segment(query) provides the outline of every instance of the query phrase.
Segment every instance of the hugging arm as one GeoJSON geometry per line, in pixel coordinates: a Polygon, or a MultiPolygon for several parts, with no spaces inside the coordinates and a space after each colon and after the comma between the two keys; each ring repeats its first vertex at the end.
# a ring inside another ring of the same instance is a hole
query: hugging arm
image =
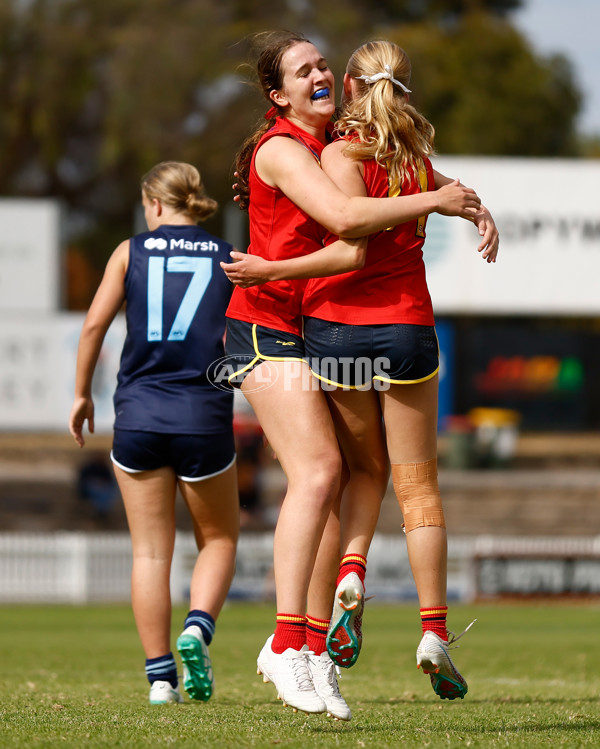
{"type": "Polygon", "coordinates": [[[261,177],[267,184],[278,188],[295,204],[334,235],[341,237],[361,237],[433,212],[442,212],[447,215],[459,215],[466,218],[479,208],[480,200],[474,191],[457,183],[438,190],[405,196],[386,198],[373,198],[360,194],[347,193],[331,179],[327,163],[335,159],[340,163],[345,145],[344,141],[334,141],[324,149],[321,157],[322,169],[308,150],[294,140],[282,137],[275,137],[263,144],[257,153],[255,163],[261,177]]]}
{"type": "MultiPolygon", "coordinates": [[[[497,257],[499,246],[499,233],[493,218],[489,210],[482,203],[478,209],[468,215],[463,217],[473,222],[477,228],[482,240],[477,249],[488,263],[495,263],[497,257]]],[[[434,170],[434,176],[436,189],[442,189],[447,185],[456,183],[456,182],[434,170]]]]}
{"type": "Polygon", "coordinates": [[[272,281],[288,279],[314,278],[334,275],[362,268],[366,257],[367,237],[355,239],[339,239],[308,255],[282,260],[269,261],[259,256],[235,251],[230,252],[233,262],[219,264],[231,282],[244,288],[272,281]]]}
{"type": "Polygon", "coordinates": [[[335,141],[323,150],[320,167],[308,151],[293,140],[275,137],[260,148],[256,158],[256,163],[263,179],[273,187],[278,187],[292,201],[331,232],[339,236],[338,240],[306,256],[268,262],[259,256],[232,252],[233,263],[221,263],[222,268],[232,282],[245,288],[265,282],[278,280],[329,276],[362,268],[365,262],[368,234],[434,212],[450,215],[457,215],[472,220],[481,203],[474,191],[461,185],[458,180],[449,180],[435,190],[411,195],[389,198],[367,198],[359,162],[344,156],[345,142],[335,141]]]}

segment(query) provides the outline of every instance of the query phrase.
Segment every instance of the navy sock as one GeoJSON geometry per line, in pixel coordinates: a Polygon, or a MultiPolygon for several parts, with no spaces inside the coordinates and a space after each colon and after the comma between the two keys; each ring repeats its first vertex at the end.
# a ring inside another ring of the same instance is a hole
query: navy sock
{"type": "Polygon", "coordinates": [[[150,684],[152,684],[156,681],[168,681],[174,689],[178,684],[177,669],[173,654],[171,652],[158,658],[146,659],[145,666],[146,675],[150,684]]]}
{"type": "Polygon", "coordinates": [[[215,631],[215,621],[211,615],[201,610],[191,610],[188,614],[185,621],[184,629],[190,626],[197,626],[200,628],[206,645],[210,645],[215,631]]]}

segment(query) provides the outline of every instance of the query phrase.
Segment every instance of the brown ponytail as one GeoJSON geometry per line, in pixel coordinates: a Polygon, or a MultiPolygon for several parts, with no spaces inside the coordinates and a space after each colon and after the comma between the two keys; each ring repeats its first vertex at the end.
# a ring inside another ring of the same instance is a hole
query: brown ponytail
{"type": "Polygon", "coordinates": [[[255,149],[261,137],[274,125],[276,117],[280,113],[273,105],[270,96],[271,91],[280,89],[283,84],[282,57],[289,48],[298,43],[310,43],[302,34],[285,31],[271,31],[255,35],[252,40],[254,54],[256,58],[256,69],[258,80],[258,84],[270,107],[269,117],[257,123],[255,130],[243,143],[236,156],[235,163],[235,170],[237,174],[237,190],[239,197],[238,207],[247,211],[250,200],[249,189],[249,176],[251,160],[255,149]]]}

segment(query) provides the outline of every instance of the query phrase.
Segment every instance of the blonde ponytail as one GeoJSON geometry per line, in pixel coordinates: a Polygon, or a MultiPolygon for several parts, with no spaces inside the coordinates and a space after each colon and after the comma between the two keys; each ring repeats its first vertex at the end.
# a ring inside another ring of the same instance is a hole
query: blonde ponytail
{"type": "Polygon", "coordinates": [[[189,216],[197,223],[201,222],[213,215],[218,208],[218,203],[206,195],[199,171],[193,166],[184,162],[166,161],[156,165],[142,178],[141,189],[148,199],[157,199],[161,203],[189,216]]]}

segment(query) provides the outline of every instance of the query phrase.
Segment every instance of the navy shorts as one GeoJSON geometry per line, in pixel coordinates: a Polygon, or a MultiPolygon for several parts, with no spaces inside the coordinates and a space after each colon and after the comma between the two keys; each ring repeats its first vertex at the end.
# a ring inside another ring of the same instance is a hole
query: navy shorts
{"type": "Polygon", "coordinates": [[[115,429],[111,457],[114,464],[129,474],[170,467],[181,480],[191,482],[199,481],[213,477],[227,470],[235,462],[235,447],[232,429],[224,433],[191,435],[185,434],[173,434],[115,429]]]}
{"type": "Polygon", "coordinates": [[[431,379],[439,371],[439,348],[435,327],[409,324],[350,325],[327,321],[307,316],[304,320],[304,334],[307,359],[314,375],[324,384],[347,389],[369,388],[374,384],[379,389],[386,389],[384,384],[413,384],[431,379]]]}
{"type": "Polygon", "coordinates": [[[226,356],[224,361],[228,371],[228,380],[231,385],[239,387],[247,375],[257,366],[263,362],[276,361],[302,361],[306,360],[303,337],[293,334],[234,319],[228,318],[225,344],[226,356]]]}

